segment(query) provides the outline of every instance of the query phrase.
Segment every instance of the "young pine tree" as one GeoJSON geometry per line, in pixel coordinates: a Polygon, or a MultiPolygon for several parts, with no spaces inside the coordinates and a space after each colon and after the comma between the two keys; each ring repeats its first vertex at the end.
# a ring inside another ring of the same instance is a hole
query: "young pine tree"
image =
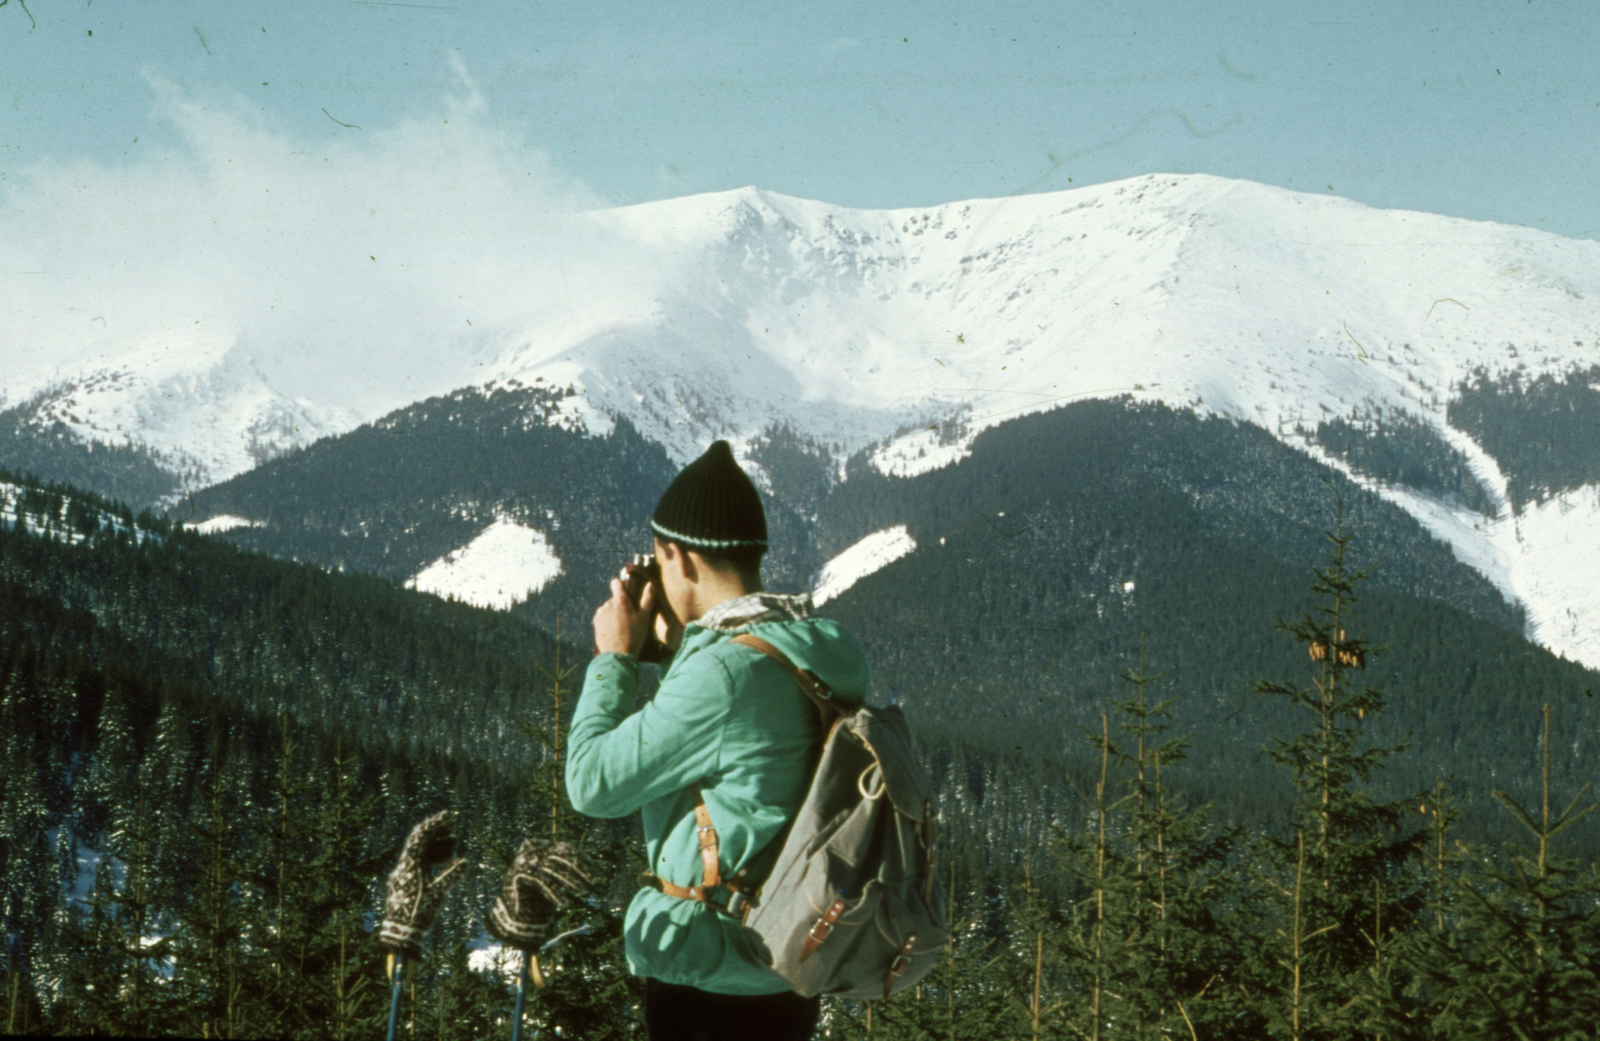
{"type": "Polygon", "coordinates": [[[1259,681],[1256,692],[1288,702],[1310,725],[1288,740],[1275,739],[1264,753],[1288,773],[1296,795],[1288,838],[1262,837],[1259,852],[1259,949],[1251,980],[1238,980],[1243,998],[1271,1036],[1301,1040],[1356,1037],[1367,1010],[1358,996],[1395,967],[1384,951],[1418,907],[1417,889],[1406,885],[1404,868],[1416,853],[1416,836],[1400,831],[1401,818],[1424,797],[1384,801],[1375,796],[1371,778],[1404,744],[1380,745],[1365,739],[1362,730],[1385,710],[1386,693],[1357,681],[1369,658],[1382,652],[1361,635],[1351,636],[1359,586],[1371,569],[1351,570],[1345,563],[1354,536],[1345,531],[1339,501],[1327,565],[1314,570],[1315,612],[1277,626],[1307,650],[1315,671],[1309,688],[1286,682],[1259,681]]]}
{"type": "Polygon", "coordinates": [[[1461,896],[1451,928],[1430,933],[1417,947],[1413,961],[1422,981],[1425,1014],[1415,1017],[1433,1032],[1417,1036],[1552,1041],[1593,1037],[1600,1019],[1600,873],[1592,860],[1580,860],[1556,850],[1555,838],[1597,808],[1584,802],[1592,787],[1586,784],[1560,812],[1552,812],[1549,772],[1550,738],[1548,704],[1544,709],[1541,804],[1531,811],[1502,791],[1492,793],[1526,834],[1522,843],[1509,843],[1500,857],[1475,854],[1480,877],[1456,880],[1461,896]]]}
{"type": "Polygon", "coordinates": [[[1229,1036],[1237,1018],[1231,988],[1218,982],[1233,971],[1230,925],[1213,910],[1232,896],[1236,834],[1209,826],[1203,809],[1189,810],[1171,786],[1170,769],[1185,758],[1188,738],[1167,736],[1173,697],[1151,705],[1146,689],[1158,676],[1147,675],[1142,656],[1139,671],[1122,674],[1130,693],[1112,702],[1118,720],[1114,731],[1104,713],[1100,733],[1085,732],[1100,754],[1099,778],[1093,793],[1082,793],[1090,811],[1087,830],[1059,839],[1056,853],[1083,895],[1071,905],[1057,939],[1066,986],[1057,1002],[1062,1024],[1071,1035],[1097,1039],[1229,1036]]]}
{"type": "MultiPolygon", "coordinates": [[[[643,995],[643,983],[628,972],[623,947],[623,917],[636,888],[635,881],[646,865],[638,848],[636,817],[621,821],[597,821],[572,812],[563,787],[565,734],[578,693],[569,682],[579,665],[563,665],[560,620],[558,616],[553,665],[539,668],[548,682],[546,708],[534,720],[521,724],[521,730],[539,744],[542,756],[532,773],[529,792],[534,813],[528,816],[524,832],[513,837],[513,847],[536,834],[575,843],[586,852],[597,870],[598,895],[588,903],[565,910],[550,927],[551,938],[587,925],[589,931],[572,935],[537,958],[544,985],[529,993],[524,1005],[524,1033],[604,1039],[634,1037],[643,995]]],[[[486,842],[500,874],[508,867],[515,851],[486,842]]]]}

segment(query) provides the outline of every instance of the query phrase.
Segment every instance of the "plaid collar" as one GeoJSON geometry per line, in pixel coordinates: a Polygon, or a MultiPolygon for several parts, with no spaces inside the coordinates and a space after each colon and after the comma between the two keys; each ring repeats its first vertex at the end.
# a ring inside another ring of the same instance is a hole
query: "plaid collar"
{"type": "Polygon", "coordinates": [[[809,593],[788,595],[760,592],[726,600],[714,606],[693,623],[705,629],[726,632],[764,622],[805,620],[812,614],[812,601],[809,593]]]}

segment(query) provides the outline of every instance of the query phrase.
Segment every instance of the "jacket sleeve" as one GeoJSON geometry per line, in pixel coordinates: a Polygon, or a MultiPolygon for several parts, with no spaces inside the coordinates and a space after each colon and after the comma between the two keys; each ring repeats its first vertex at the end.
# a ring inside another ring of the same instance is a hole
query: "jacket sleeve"
{"type": "Polygon", "coordinates": [[[576,811],[595,817],[622,817],[650,802],[712,776],[717,768],[731,703],[732,679],[717,655],[698,652],[671,669],[653,699],[637,712],[631,712],[638,683],[638,664],[630,655],[600,654],[590,663],[569,733],[565,774],[568,795],[576,811]]]}

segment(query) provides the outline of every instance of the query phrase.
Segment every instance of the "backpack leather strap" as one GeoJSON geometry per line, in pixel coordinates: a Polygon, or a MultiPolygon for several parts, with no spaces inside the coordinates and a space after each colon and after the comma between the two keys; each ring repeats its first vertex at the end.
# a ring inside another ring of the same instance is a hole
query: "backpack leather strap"
{"type": "Polygon", "coordinates": [[[832,689],[809,669],[800,669],[780,650],[770,643],[749,633],[743,633],[731,638],[730,642],[738,643],[763,653],[782,667],[800,687],[817,708],[822,717],[824,733],[828,732],[834,722],[845,714],[845,710],[839,703],[832,689]]]}
{"type": "Polygon", "coordinates": [[[699,845],[702,861],[702,888],[707,889],[717,887],[721,882],[719,861],[718,836],[698,782],[692,786],[695,802],[694,809],[699,845]]]}

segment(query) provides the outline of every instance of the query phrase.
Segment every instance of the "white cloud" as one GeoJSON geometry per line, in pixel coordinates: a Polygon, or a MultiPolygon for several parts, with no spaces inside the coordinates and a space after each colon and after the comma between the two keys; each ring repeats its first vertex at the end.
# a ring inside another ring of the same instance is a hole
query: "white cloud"
{"type": "Polygon", "coordinates": [[[138,144],[126,165],[57,159],[11,173],[0,198],[0,400],[15,401],[60,377],[137,355],[143,372],[198,376],[227,359],[254,367],[274,390],[292,399],[331,399],[364,415],[475,380],[481,364],[526,331],[558,317],[588,285],[615,286],[648,269],[582,215],[604,201],[556,169],[523,130],[491,117],[465,68],[456,61],[457,88],[430,112],[387,125],[337,130],[333,139],[290,130],[279,115],[252,108],[241,95],[198,92],[148,75],[157,115],[177,132],[177,145],[138,144]],[[436,382],[430,387],[397,387],[402,375],[422,371],[436,382]]]}

